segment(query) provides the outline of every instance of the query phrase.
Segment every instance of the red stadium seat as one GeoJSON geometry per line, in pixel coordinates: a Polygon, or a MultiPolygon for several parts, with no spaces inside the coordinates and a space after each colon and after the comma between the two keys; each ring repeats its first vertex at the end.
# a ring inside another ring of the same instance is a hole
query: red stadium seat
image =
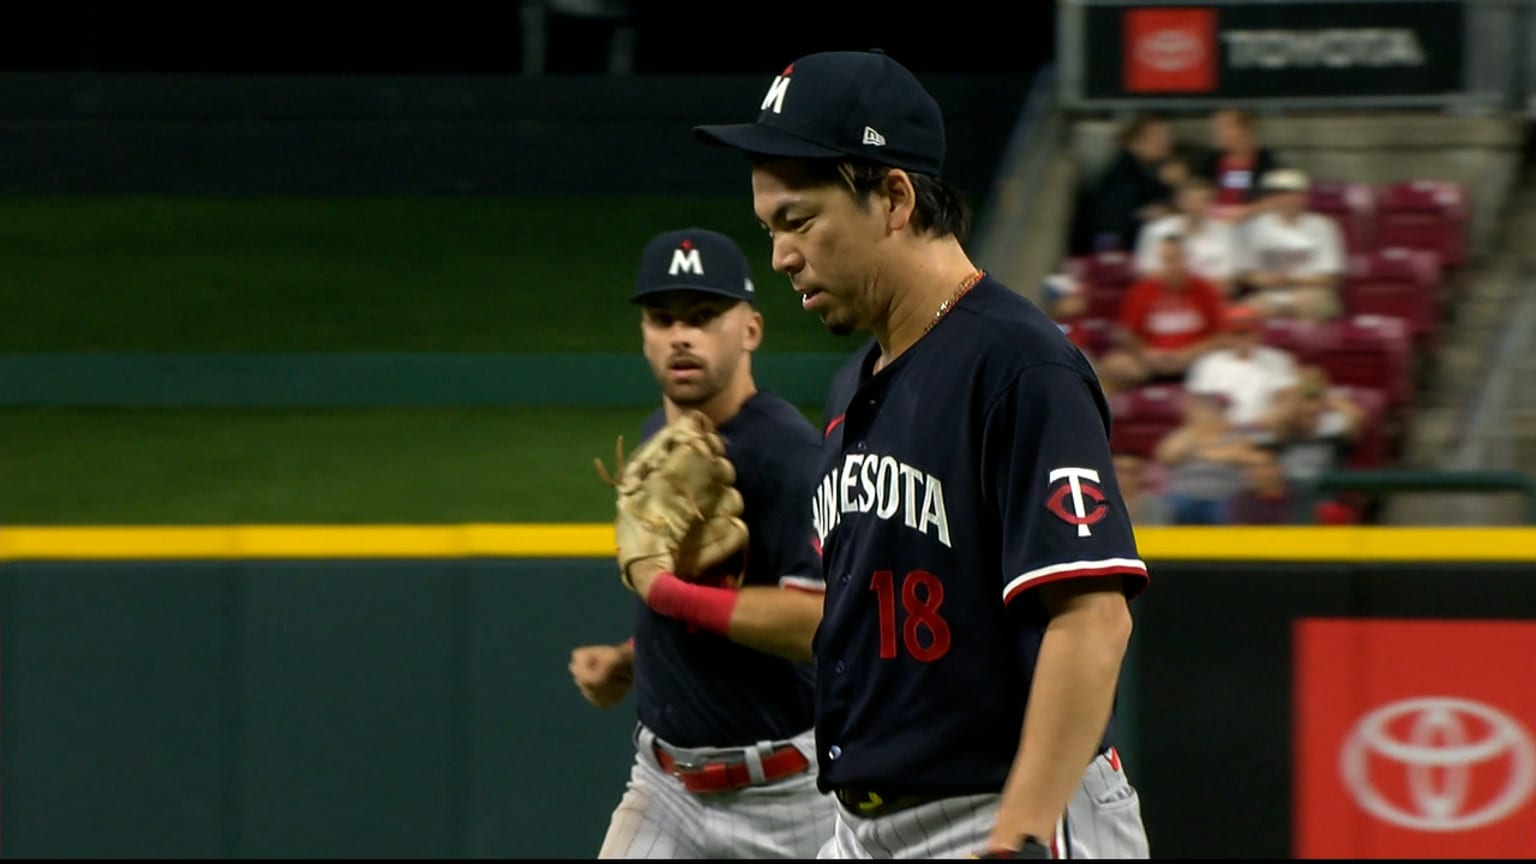
{"type": "Polygon", "coordinates": [[[1372,469],[1385,467],[1394,455],[1396,434],[1389,421],[1387,412],[1389,395],[1381,388],[1342,385],[1334,387],[1334,391],[1342,393],[1363,411],[1361,428],[1346,460],[1346,467],[1353,469],[1372,469]]]}
{"type": "Polygon", "coordinates": [[[1072,323],[1081,335],[1075,341],[1083,347],[1084,351],[1093,357],[1101,356],[1114,345],[1114,328],[1118,325],[1114,318],[1085,316],[1072,323]]]}
{"type": "Polygon", "coordinates": [[[1436,251],[1445,266],[1454,268],[1465,261],[1469,209],[1463,187],[1459,184],[1437,180],[1417,179],[1387,184],[1379,190],[1376,226],[1376,244],[1380,247],[1399,246],[1436,251]]]}
{"type": "Polygon", "coordinates": [[[1399,247],[1387,247],[1370,254],[1353,256],[1341,288],[1341,299],[1347,316],[1368,315],[1397,317],[1406,320],[1417,345],[1432,345],[1437,337],[1440,318],[1441,267],[1438,255],[1434,251],[1399,247]]]}
{"type": "Polygon", "coordinates": [[[1357,316],[1319,326],[1321,338],[1313,362],[1322,367],[1335,384],[1383,389],[1387,395],[1389,412],[1406,413],[1412,409],[1414,393],[1412,377],[1411,334],[1405,321],[1399,318],[1376,316],[1357,316]]]}
{"type": "Polygon", "coordinates": [[[1159,441],[1182,423],[1184,389],[1176,385],[1148,385],[1122,393],[1114,394],[1110,399],[1111,417],[1111,448],[1118,452],[1131,452],[1150,460],[1159,441]]]}
{"type": "Polygon", "coordinates": [[[1122,289],[1102,288],[1094,285],[1090,285],[1085,288],[1087,299],[1087,316],[1098,319],[1118,319],[1122,301],[1126,292],[1122,289]]]}
{"type": "Polygon", "coordinates": [[[1080,280],[1106,288],[1128,288],[1135,280],[1134,259],[1131,253],[1120,251],[1101,251],[1089,256],[1084,256],[1076,260],[1081,270],[1076,274],[1080,280]]]}
{"type": "Polygon", "coordinates": [[[1315,363],[1329,334],[1327,326],[1300,319],[1282,317],[1265,319],[1263,323],[1263,343],[1284,350],[1292,354],[1298,366],[1315,363]]]}
{"type": "Polygon", "coordinates": [[[1083,286],[1087,299],[1087,316],[1094,318],[1117,318],[1121,301],[1128,288],[1136,279],[1133,256],[1129,253],[1120,251],[1101,251],[1090,255],[1069,259],[1066,264],[1067,272],[1083,286]]]}
{"type": "Polygon", "coordinates": [[[1337,180],[1319,180],[1312,183],[1308,195],[1308,209],[1332,217],[1339,224],[1347,252],[1352,255],[1371,252],[1375,247],[1376,192],[1370,185],[1362,182],[1337,180]]]}

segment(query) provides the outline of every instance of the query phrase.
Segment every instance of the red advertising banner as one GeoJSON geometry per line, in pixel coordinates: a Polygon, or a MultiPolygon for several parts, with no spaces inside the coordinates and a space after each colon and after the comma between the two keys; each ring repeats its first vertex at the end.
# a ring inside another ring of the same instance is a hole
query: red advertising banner
{"type": "Polygon", "coordinates": [[[1216,87],[1218,62],[1216,10],[1212,9],[1189,9],[1150,8],[1126,10],[1124,22],[1124,88],[1130,93],[1197,93],[1211,91],[1216,87]]]}
{"type": "Polygon", "coordinates": [[[1294,624],[1294,780],[1293,785],[1294,855],[1301,858],[1536,858],[1536,623],[1478,620],[1303,619],[1294,624]]]}

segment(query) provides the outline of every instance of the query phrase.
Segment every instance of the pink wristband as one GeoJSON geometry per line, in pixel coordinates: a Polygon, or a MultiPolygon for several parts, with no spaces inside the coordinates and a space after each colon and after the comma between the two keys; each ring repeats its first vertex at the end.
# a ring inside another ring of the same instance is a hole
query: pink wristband
{"type": "Polygon", "coordinates": [[[728,635],[730,620],[739,595],[737,590],[696,584],[685,581],[668,572],[658,575],[650,587],[647,602],[650,607],[660,614],[680,620],[719,635],[728,635]]]}

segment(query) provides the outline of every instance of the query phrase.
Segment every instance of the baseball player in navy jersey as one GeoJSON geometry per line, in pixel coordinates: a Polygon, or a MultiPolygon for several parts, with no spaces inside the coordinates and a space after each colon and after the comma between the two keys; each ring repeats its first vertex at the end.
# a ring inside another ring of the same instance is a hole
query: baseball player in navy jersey
{"type": "Polygon", "coordinates": [[[1132,622],[1128,603],[1148,582],[1113,475],[1106,404],[1092,368],[1039,308],[977,268],[962,246],[969,213],[959,193],[941,180],[946,138],[940,108],[911,73],[890,57],[878,51],[818,53],[798,59],[772,80],[754,123],[695,127],[702,139],[749,155],[754,210],[770,234],[773,265],[832,333],[870,332],[872,339],[852,357],[830,388],[818,482],[808,498],[827,586],[823,620],[815,638],[818,783],[839,801],[836,830],[822,857],[1147,857],[1138,796],[1114,750],[1114,701],[1132,622]]]}
{"type": "Polygon", "coordinates": [[[831,836],[836,806],[816,787],[811,640],[821,616],[824,588],[806,499],[814,485],[821,444],[818,432],[793,405],[755,385],[749,361],[764,332],[747,263],[738,246],[722,234],[694,228],[660,234],[645,247],[633,301],[641,306],[644,353],[662,392],[662,405],[643,424],[643,441],[683,409],[699,409],[713,421],[734,467],[750,536],[740,588],[685,582],[670,574],[632,566],[636,600],[633,638],[622,644],[578,647],[569,665],[577,687],[597,707],[612,707],[634,686],[637,707],[636,756],[626,792],[614,811],[600,858],[811,858],[831,836]]]}

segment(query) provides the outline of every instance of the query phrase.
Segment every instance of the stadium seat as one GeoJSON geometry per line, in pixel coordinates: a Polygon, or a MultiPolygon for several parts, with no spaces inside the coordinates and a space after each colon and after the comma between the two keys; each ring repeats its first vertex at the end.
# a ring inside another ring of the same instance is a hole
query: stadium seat
{"type": "Polygon", "coordinates": [[[1150,460],[1159,441],[1182,423],[1184,388],[1177,385],[1147,385],[1126,392],[1114,394],[1109,400],[1112,418],[1111,429],[1111,446],[1117,452],[1132,452],[1150,460]]]}
{"type": "Polygon", "coordinates": [[[1101,357],[1109,348],[1113,347],[1114,328],[1116,324],[1116,319],[1105,317],[1091,317],[1085,316],[1072,322],[1080,335],[1076,340],[1091,357],[1101,357]]]}
{"type": "Polygon", "coordinates": [[[1126,291],[1136,279],[1133,256],[1127,252],[1117,251],[1102,251],[1086,256],[1080,256],[1067,260],[1066,271],[1083,286],[1088,300],[1087,316],[1095,318],[1118,318],[1120,302],[1126,291]]]}
{"type": "Polygon", "coordinates": [[[1352,255],[1366,253],[1375,249],[1376,192],[1370,185],[1362,182],[1338,180],[1318,180],[1311,185],[1308,196],[1308,209],[1332,217],[1339,225],[1344,238],[1347,253],[1352,255]]]}
{"type": "Polygon", "coordinates": [[[1372,253],[1352,256],[1341,290],[1341,298],[1346,315],[1388,316],[1402,318],[1407,322],[1416,344],[1422,347],[1435,345],[1440,323],[1441,266],[1437,253],[1429,250],[1400,247],[1384,247],[1372,253]]]}
{"type": "Polygon", "coordinates": [[[1312,346],[1316,352],[1310,360],[1324,369],[1335,384],[1383,389],[1387,395],[1387,408],[1391,414],[1404,415],[1412,410],[1414,393],[1411,362],[1412,338],[1407,323],[1402,318],[1361,315],[1319,326],[1315,332],[1319,338],[1312,346]]]}
{"type": "Polygon", "coordinates": [[[1396,432],[1390,424],[1387,412],[1388,394],[1382,388],[1341,385],[1331,389],[1342,394],[1362,409],[1363,415],[1361,429],[1345,461],[1346,468],[1362,470],[1386,467],[1396,451],[1396,432]]]}
{"type": "Polygon", "coordinates": [[[1283,317],[1264,319],[1262,337],[1264,344],[1287,351],[1293,356],[1297,365],[1306,365],[1315,363],[1327,334],[1326,326],[1300,319],[1283,317]]]}
{"type": "Polygon", "coordinates": [[[1091,285],[1086,288],[1087,304],[1087,315],[1096,319],[1118,319],[1122,301],[1126,292],[1122,289],[1106,288],[1091,285]]]}
{"type": "Polygon", "coordinates": [[[1460,184],[1436,180],[1418,179],[1388,183],[1380,189],[1377,198],[1376,243],[1378,247],[1398,246],[1436,251],[1446,268],[1454,268],[1465,262],[1468,221],[1468,207],[1464,190],[1460,184]]]}
{"type": "Polygon", "coordinates": [[[1073,257],[1066,260],[1064,268],[1068,274],[1081,283],[1097,285],[1106,288],[1128,288],[1136,279],[1133,256],[1129,253],[1121,251],[1102,251],[1093,254],[1073,257]]]}

